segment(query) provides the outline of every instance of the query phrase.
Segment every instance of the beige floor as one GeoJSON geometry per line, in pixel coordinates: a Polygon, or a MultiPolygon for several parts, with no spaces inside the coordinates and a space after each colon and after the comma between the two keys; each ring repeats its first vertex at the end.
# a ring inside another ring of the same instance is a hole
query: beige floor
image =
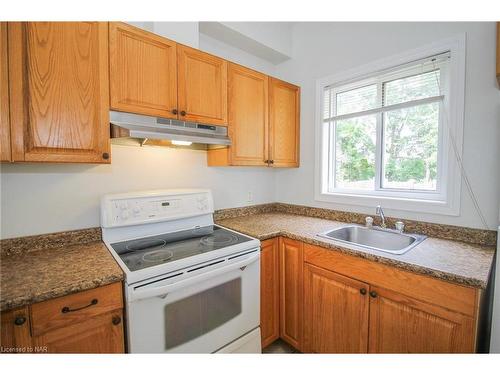
{"type": "Polygon", "coordinates": [[[298,353],[298,351],[292,347],[282,340],[278,339],[273,343],[263,349],[263,354],[287,354],[298,353]]]}

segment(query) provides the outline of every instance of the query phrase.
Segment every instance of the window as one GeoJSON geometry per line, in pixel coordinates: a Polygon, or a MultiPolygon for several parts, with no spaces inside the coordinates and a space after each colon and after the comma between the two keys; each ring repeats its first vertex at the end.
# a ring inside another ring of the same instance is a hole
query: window
{"type": "Polygon", "coordinates": [[[394,65],[364,73],[347,79],[323,79],[318,82],[320,103],[319,120],[319,147],[317,200],[370,205],[382,203],[389,207],[403,209],[425,208],[429,212],[434,212],[419,204],[427,202],[437,207],[437,213],[457,214],[457,189],[453,187],[454,183],[461,184],[454,161],[456,156],[450,150],[461,152],[461,129],[456,106],[460,91],[451,98],[452,86],[458,89],[462,86],[452,82],[452,76],[457,78],[457,48],[451,48],[437,53],[429,54],[394,65]]]}

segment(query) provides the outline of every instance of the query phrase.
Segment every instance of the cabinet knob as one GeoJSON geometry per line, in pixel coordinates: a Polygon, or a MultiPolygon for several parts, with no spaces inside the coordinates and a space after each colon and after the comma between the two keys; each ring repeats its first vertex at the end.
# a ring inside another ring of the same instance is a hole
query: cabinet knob
{"type": "Polygon", "coordinates": [[[367,291],[365,288],[361,288],[360,290],[360,294],[365,295],[366,295],[367,291]]]}
{"type": "Polygon", "coordinates": [[[269,160],[269,164],[274,164],[274,160],[269,160]]]}
{"type": "Polygon", "coordinates": [[[105,152],[102,154],[102,157],[104,160],[108,160],[110,156],[109,153],[105,152]]]}
{"type": "Polygon", "coordinates": [[[113,325],[117,325],[121,323],[121,318],[118,316],[114,316],[112,319],[112,323],[113,325]]]}
{"type": "Polygon", "coordinates": [[[180,113],[181,116],[185,116],[187,114],[186,111],[182,110],[180,113]]]}
{"type": "Polygon", "coordinates": [[[26,318],[23,316],[17,316],[14,321],[14,324],[18,326],[20,326],[24,324],[26,322],[26,318]]]}
{"type": "Polygon", "coordinates": [[[376,298],[378,295],[375,291],[371,291],[370,294],[370,295],[372,298],[376,298]]]}
{"type": "Polygon", "coordinates": [[[178,110],[174,108],[174,110],[173,108],[171,112],[173,113],[171,114],[177,115],[178,114],[178,110]]]}

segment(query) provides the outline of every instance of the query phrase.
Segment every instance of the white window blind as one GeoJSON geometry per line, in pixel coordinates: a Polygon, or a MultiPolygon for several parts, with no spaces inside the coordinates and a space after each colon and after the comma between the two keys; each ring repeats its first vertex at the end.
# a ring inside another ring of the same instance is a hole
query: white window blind
{"type": "Polygon", "coordinates": [[[375,114],[387,111],[402,109],[424,104],[439,102],[443,100],[444,96],[440,87],[440,66],[449,59],[449,53],[444,53],[398,67],[397,69],[381,72],[370,80],[366,82],[374,82],[360,87],[350,88],[354,83],[347,83],[341,86],[326,87],[324,94],[325,103],[324,108],[324,122],[336,121],[375,114]]]}

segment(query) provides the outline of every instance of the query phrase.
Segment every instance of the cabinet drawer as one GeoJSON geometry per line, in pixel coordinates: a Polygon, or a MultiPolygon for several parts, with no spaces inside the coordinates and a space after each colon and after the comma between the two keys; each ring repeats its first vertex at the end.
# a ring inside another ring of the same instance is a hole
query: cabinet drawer
{"type": "Polygon", "coordinates": [[[32,335],[36,336],[53,329],[74,324],[92,317],[111,311],[123,308],[121,283],[115,283],[106,286],[50,300],[32,305],[31,309],[32,327],[32,335]]]}

